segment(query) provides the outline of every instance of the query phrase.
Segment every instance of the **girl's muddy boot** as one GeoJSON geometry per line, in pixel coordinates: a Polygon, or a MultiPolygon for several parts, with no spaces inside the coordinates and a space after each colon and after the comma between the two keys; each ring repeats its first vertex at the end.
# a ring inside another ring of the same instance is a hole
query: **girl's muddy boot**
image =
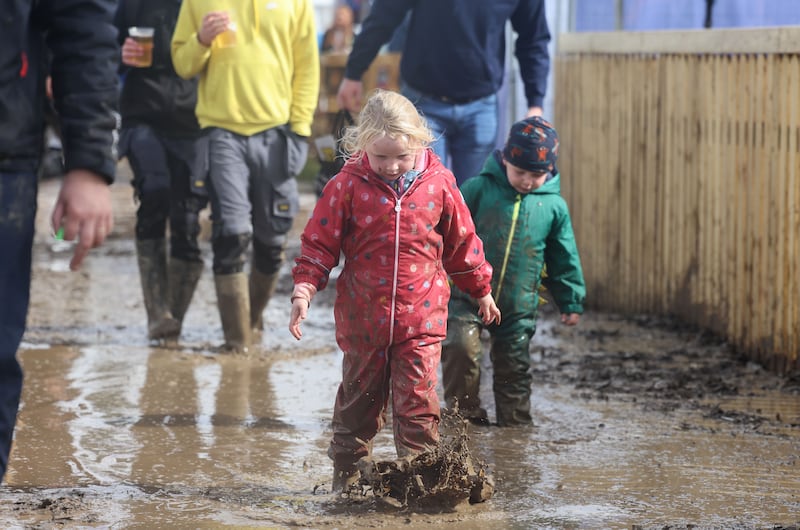
{"type": "Polygon", "coordinates": [[[348,492],[350,488],[358,483],[360,478],[360,473],[355,466],[344,466],[342,467],[334,465],[333,479],[332,484],[332,493],[348,492]]]}
{"type": "Polygon", "coordinates": [[[180,324],[173,316],[168,305],[169,295],[169,287],[167,275],[166,239],[136,240],[137,258],[144,301],[148,322],[148,340],[163,340],[172,338],[177,336],[180,330],[180,324]]]}
{"type": "Polygon", "coordinates": [[[225,339],[224,349],[237,353],[247,353],[251,343],[250,322],[250,306],[247,274],[243,272],[224,275],[215,275],[215,283],[218,307],[225,339]]]}
{"type": "Polygon", "coordinates": [[[276,289],[279,273],[275,272],[271,274],[265,275],[252,267],[249,280],[250,306],[250,319],[251,329],[256,333],[263,331],[263,312],[276,289]]]}
{"type": "Polygon", "coordinates": [[[204,267],[203,262],[188,261],[172,258],[169,263],[168,270],[169,286],[171,301],[170,305],[172,314],[179,325],[178,332],[174,338],[178,338],[184,317],[190,303],[204,267]]]}

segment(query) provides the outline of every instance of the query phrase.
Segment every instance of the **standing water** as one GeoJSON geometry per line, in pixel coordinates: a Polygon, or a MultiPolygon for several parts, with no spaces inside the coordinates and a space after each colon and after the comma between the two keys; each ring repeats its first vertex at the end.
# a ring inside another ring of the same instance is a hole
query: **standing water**
{"type": "MultiPolygon", "coordinates": [[[[47,235],[46,220],[59,183],[42,182],[29,328],[19,355],[27,375],[7,481],[0,489],[0,525],[4,528],[457,528],[461,529],[598,528],[785,528],[800,524],[800,386],[797,379],[780,379],[737,357],[724,343],[666,320],[587,313],[576,328],[561,327],[552,309],[545,306],[532,347],[534,384],[532,400],[534,428],[468,427],[471,454],[485,463],[495,479],[496,492],[488,502],[439,511],[392,508],[371,498],[337,498],[328,493],[332,469],[326,452],[331,433],[329,424],[341,370],[341,355],[334,342],[331,286],[316,298],[299,343],[288,332],[291,261],[284,266],[283,282],[265,314],[266,329],[260,343],[249,356],[219,354],[215,348],[222,340],[211,275],[207,267],[186,319],[182,344],[172,349],[148,345],[132,235],[133,209],[128,185],[113,185],[117,222],[111,241],[91,253],[81,273],[68,272],[68,253],[47,235]]],[[[375,457],[395,458],[390,427],[375,439],[375,457]]],[[[493,411],[490,364],[485,363],[481,394],[487,409],[493,411]]],[[[297,221],[289,254],[295,256],[303,217],[297,221]]],[[[211,250],[205,241],[204,250],[208,264],[211,250]]],[[[306,212],[314,197],[304,196],[306,212]]]]}

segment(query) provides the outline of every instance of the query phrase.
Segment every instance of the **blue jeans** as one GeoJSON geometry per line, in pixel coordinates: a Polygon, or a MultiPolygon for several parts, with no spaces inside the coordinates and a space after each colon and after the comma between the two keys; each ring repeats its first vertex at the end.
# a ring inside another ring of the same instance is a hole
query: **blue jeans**
{"type": "Polygon", "coordinates": [[[22,388],[23,374],[16,356],[25,328],[28,307],[31,276],[31,259],[36,209],[37,178],[34,172],[0,172],[0,247],[2,254],[0,261],[0,483],[5,475],[22,388]]]}
{"type": "Polygon", "coordinates": [[[405,84],[401,93],[411,100],[426,119],[437,140],[432,146],[433,150],[454,174],[459,185],[480,172],[486,160],[495,148],[498,128],[498,108],[497,95],[493,94],[484,98],[463,104],[445,102],[420,92],[405,84]]]}

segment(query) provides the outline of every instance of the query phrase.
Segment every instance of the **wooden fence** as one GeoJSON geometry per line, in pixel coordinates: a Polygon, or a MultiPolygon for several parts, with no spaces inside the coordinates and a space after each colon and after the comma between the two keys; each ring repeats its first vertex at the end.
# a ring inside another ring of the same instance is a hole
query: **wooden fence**
{"type": "Polygon", "coordinates": [[[555,64],[555,123],[561,138],[562,192],[569,203],[585,272],[590,306],[625,313],[669,314],[719,334],[752,359],[783,375],[799,369],[800,335],[800,27],[755,29],[561,34],[555,64]]]}

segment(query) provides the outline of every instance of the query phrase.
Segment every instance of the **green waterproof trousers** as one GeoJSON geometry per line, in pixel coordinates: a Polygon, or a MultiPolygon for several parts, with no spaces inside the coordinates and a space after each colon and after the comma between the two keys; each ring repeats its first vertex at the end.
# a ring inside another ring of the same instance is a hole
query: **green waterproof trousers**
{"type": "Polygon", "coordinates": [[[442,368],[445,399],[449,407],[458,400],[460,410],[467,418],[482,414],[479,393],[484,346],[479,336],[484,328],[488,329],[491,338],[489,347],[493,373],[493,386],[497,424],[501,426],[524,425],[531,423],[530,404],[532,377],[530,371],[530,342],[536,330],[536,319],[529,314],[525,315],[504,314],[500,325],[484,326],[477,312],[477,306],[468,299],[454,298],[450,300],[447,337],[442,346],[442,368]]]}

